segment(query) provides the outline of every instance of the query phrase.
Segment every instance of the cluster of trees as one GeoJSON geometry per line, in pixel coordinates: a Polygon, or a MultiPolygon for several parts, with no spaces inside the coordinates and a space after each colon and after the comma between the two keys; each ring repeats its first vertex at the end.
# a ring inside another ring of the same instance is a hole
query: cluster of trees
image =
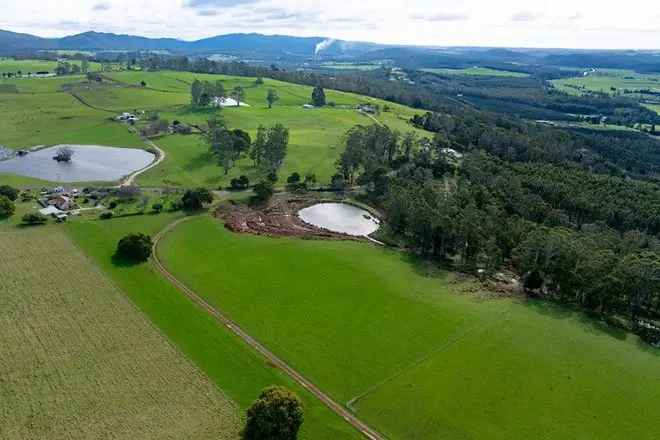
{"type": "Polygon", "coordinates": [[[275,176],[272,180],[276,180],[276,176],[286,156],[289,139],[289,131],[281,124],[277,124],[267,129],[262,124],[258,128],[256,138],[253,142],[249,134],[242,129],[230,129],[221,117],[217,116],[207,121],[208,127],[204,134],[204,139],[226,174],[232,169],[237,161],[248,154],[257,169],[265,176],[275,176]]]}
{"type": "Polygon", "coordinates": [[[211,104],[212,99],[215,97],[224,97],[226,92],[224,86],[221,81],[204,81],[194,80],[191,85],[190,94],[191,92],[191,104],[193,108],[198,108],[205,107],[211,104]]]}
{"type": "Polygon", "coordinates": [[[563,130],[539,124],[531,124],[490,114],[458,111],[452,114],[428,112],[422,115],[415,115],[411,121],[414,126],[436,133],[434,142],[464,152],[483,150],[508,162],[541,162],[559,165],[576,164],[593,172],[647,179],[657,179],[660,172],[660,141],[644,134],[619,132],[605,133],[588,130],[563,130]]]}
{"type": "MultiPolygon", "coordinates": [[[[227,92],[220,80],[214,82],[194,80],[191,86],[191,104],[193,108],[201,108],[209,106],[212,102],[213,98],[230,97],[234,99],[239,107],[245,96],[245,91],[243,87],[239,85],[235,86],[231,91],[227,92]]],[[[276,94],[272,98],[269,94],[268,100],[274,103],[278,98],[276,94]]]]}
{"type": "Polygon", "coordinates": [[[70,162],[72,159],[74,154],[74,150],[71,148],[67,146],[62,146],[58,148],[57,148],[55,156],[52,158],[58,162],[70,162]]]}

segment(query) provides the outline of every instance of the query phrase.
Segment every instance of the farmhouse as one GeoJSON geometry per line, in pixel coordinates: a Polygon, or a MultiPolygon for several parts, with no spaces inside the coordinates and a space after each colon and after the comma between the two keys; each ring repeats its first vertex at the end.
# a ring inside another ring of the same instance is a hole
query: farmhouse
{"type": "Polygon", "coordinates": [[[123,122],[134,123],[138,121],[140,119],[135,116],[136,115],[129,113],[125,112],[120,115],[116,117],[116,120],[123,122]]]}
{"type": "Polygon", "coordinates": [[[54,198],[48,200],[47,205],[54,206],[58,209],[62,211],[67,211],[73,208],[74,202],[70,197],[63,195],[59,195],[54,198]]]}

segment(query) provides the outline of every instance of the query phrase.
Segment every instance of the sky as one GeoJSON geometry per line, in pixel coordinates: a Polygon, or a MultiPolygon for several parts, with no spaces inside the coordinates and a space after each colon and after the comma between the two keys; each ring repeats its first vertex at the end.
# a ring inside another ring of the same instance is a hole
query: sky
{"type": "Polygon", "coordinates": [[[33,34],[46,37],[56,37],[89,31],[121,33],[154,37],[172,37],[191,40],[227,33],[246,32],[322,37],[393,44],[444,46],[549,47],[558,48],[624,49],[660,49],[660,11],[655,0],[629,0],[625,2],[602,0],[500,0],[496,1],[476,0],[449,1],[443,0],[143,0],[28,0],[20,1],[1,0],[0,29],[33,34]]]}

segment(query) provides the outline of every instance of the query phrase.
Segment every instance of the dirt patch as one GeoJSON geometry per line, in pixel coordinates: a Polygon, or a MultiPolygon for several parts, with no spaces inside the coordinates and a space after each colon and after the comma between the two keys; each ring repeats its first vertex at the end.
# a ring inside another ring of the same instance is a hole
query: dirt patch
{"type": "Polygon", "coordinates": [[[334,239],[364,241],[364,238],[339,233],[314,226],[303,222],[297,215],[299,210],[322,201],[320,199],[305,195],[298,196],[289,194],[277,195],[265,206],[250,206],[229,201],[220,205],[215,212],[215,216],[223,220],[227,229],[239,233],[248,233],[267,236],[289,236],[305,238],[334,239]]]}

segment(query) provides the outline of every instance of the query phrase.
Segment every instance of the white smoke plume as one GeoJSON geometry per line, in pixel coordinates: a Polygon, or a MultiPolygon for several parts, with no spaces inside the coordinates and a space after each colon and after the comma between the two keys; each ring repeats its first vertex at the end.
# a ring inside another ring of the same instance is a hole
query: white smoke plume
{"type": "Polygon", "coordinates": [[[321,51],[325,50],[331,46],[335,41],[334,39],[327,39],[317,44],[315,50],[315,55],[318,55],[321,51]]]}

